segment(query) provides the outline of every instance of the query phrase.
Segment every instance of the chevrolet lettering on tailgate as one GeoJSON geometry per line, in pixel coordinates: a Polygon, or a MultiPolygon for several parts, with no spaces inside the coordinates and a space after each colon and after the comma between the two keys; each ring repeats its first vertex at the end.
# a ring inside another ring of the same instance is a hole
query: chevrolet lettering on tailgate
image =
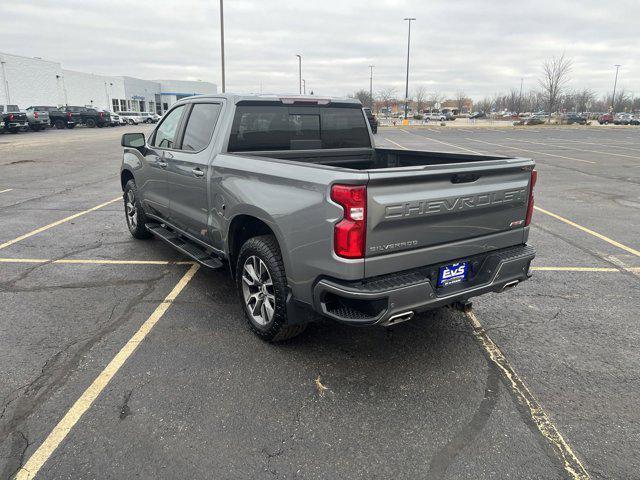
{"type": "Polygon", "coordinates": [[[386,206],[385,219],[425,215],[434,215],[491,206],[499,204],[520,203],[524,203],[527,198],[527,189],[518,189],[475,195],[441,199],[410,202],[398,204],[394,204],[386,206]]]}

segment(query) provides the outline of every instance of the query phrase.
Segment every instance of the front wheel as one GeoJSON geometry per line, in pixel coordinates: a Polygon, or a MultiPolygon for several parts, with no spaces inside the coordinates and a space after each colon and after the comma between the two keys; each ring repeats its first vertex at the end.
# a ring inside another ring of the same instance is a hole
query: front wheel
{"type": "Polygon", "coordinates": [[[287,285],[283,262],[278,243],[273,235],[264,235],[251,238],[247,240],[240,250],[236,266],[236,282],[245,315],[251,330],[264,340],[271,342],[283,341],[295,337],[306,328],[306,324],[294,325],[287,325],[286,303],[287,285]]]}
{"type": "Polygon", "coordinates": [[[96,126],[96,121],[93,119],[90,118],[86,120],[85,125],[89,128],[95,128],[96,126]]]}
{"type": "Polygon", "coordinates": [[[133,237],[139,239],[145,239],[149,238],[153,235],[147,230],[146,226],[147,220],[139,199],[135,181],[132,179],[126,183],[123,196],[124,200],[125,214],[128,229],[133,237]]]}

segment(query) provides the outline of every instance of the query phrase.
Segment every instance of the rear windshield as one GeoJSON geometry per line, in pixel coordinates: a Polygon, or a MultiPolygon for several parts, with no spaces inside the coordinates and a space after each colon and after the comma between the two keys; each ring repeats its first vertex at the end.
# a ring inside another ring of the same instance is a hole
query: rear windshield
{"type": "Polygon", "coordinates": [[[360,108],[311,106],[253,105],[238,105],[236,111],[229,142],[228,151],[257,151],[351,148],[370,148],[371,144],[365,118],[360,108]]]}

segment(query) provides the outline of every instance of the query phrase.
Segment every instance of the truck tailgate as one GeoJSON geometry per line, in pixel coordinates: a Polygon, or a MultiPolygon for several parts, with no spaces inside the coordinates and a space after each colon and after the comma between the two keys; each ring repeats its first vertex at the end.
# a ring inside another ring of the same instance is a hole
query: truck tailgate
{"type": "Polygon", "coordinates": [[[525,242],[524,224],[529,196],[529,185],[534,162],[528,159],[513,158],[421,167],[375,170],[369,172],[370,179],[367,188],[367,224],[365,272],[370,276],[456,259],[525,242]]]}

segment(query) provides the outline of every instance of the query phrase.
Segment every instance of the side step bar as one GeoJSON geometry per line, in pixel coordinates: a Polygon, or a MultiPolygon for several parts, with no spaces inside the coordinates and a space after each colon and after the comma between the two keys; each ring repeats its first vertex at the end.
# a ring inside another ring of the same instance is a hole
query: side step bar
{"type": "Polygon", "coordinates": [[[147,228],[154,236],[166,242],[177,250],[205,267],[212,269],[218,269],[224,266],[223,262],[216,256],[206,252],[203,248],[196,244],[181,236],[162,225],[157,223],[149,223],[147,228]]]}

